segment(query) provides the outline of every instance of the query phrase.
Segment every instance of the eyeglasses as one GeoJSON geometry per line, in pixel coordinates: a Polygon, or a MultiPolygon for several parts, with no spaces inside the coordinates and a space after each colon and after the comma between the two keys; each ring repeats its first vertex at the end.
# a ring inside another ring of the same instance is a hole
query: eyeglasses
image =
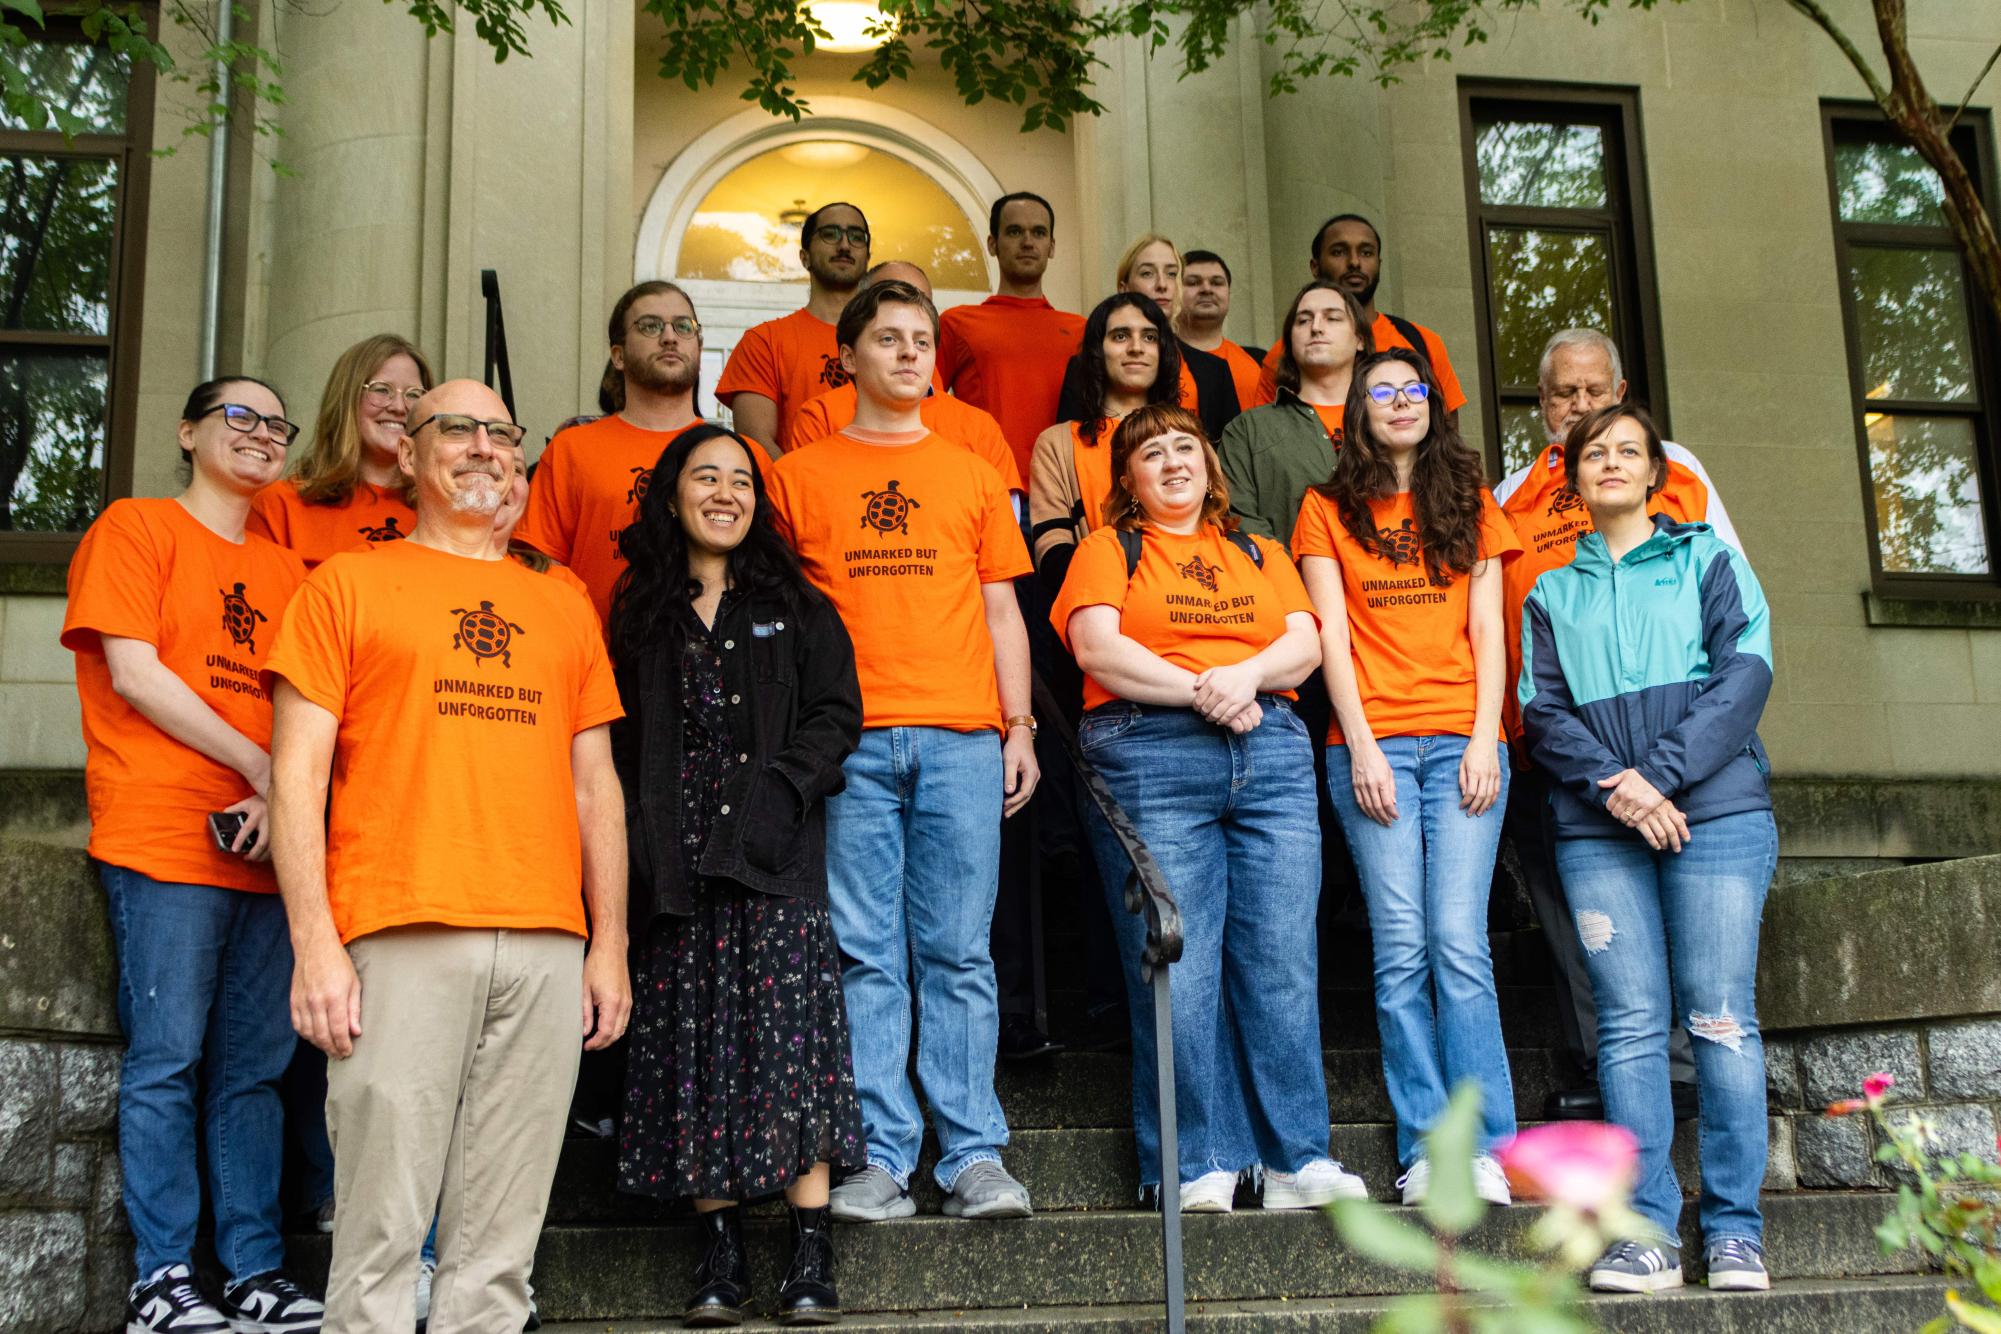
{"type": "Polygon", "coordinates": [[[492,443],[511,449],[520,447],[525,437],[525,428],[511,422],[480,420],[465,414],[439,413],[426,418],[407,431],[413,439],[424,427],[436,423],[441,439],[454,442],[470,442],[482,428],[492,443]]]}
{"type": "Polygon", "coordinates": [[[378,405],[386,404],[400,397],[407,408],[412,407],[421,399],[425,391],[418,388],[399,389],[385,382],[375,381],[363,385],[361,393],[369,401],[378,405]]]}
{"type": "Polygon", "coordinates": [[[703,328],[700,322],[689,316],[677,316],[670,320],[647,314],[632,321],[628,329],[646,339],[658,339],[666,329],[672,329],[676,336],[685,338],[698,336],[703,328]]]}
{"type": "Polygon", "coordinates": [[[813,238],[830,245],[839,243],[844,237],[852,246],[867,246],[870,240],[870,232],[866,226],[850,226],[844,227],[833,224],[825,224],[816,228],[813,234],[813,238]]]}
{"type": "Polygon", "coordinates": [[[228,427],[241,433],[250,434],[261,425],[267,427],[270,434],[288,448],[301,430],[300,426],[278,415],[265,416],[242,404],[224,403],[215,406],[200,415],[197,420],[221,412],[228,427]]]}
{"type": "Polygon", "coordinates": [[[1417,382],[1403,386],[1393,386],[1386,384],[1371,385],[1366,392],[1373,402],[1382,405],[1391,405],[1400,394],[1409,403],[1421,403],[1427,400],[1429,393],[1429,386],[1421,382],[1417,382]]]}

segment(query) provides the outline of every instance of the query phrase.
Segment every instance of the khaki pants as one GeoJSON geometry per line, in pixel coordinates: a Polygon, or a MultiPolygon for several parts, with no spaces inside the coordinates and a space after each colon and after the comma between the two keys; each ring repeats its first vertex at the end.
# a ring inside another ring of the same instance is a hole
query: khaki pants
{"type": "Polygon", "coordinates": [[[330,1334],[379,1334],[412,1329],[420,1248],[436,1208],[439,1221],[438,1260],[428,1329],[435,1333],[519,1331],[528,1313],[527,1281],[559,1156],[580,1052],[583,939],[568,933],[418,926],[383,931],[354,941],[348,948],[361,981],[362,1029],[350,1058],[329,1062],[327,1120],[335,1157],[336,1222],[324,1328],[330,1334]]]}

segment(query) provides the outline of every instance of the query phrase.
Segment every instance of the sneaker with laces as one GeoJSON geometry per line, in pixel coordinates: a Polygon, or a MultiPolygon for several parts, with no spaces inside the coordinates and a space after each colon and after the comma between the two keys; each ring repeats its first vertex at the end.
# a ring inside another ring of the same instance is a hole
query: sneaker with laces
{"type": "Polygon", "coordinates": [[[323,1234],[330,1234],[334,1231],[335,1215],[335,1200],[330,1196],[315,1209],[314,1222],[317,1231],[323,1234]]]}
{"type": "Polygon", "coordinates": [[[829,1203],[832,1219],[845,1222],[871,1222],[913,1216],[917,1206],[906,1188],[898,1184],[886,1169],[872,1163],[862,1171],[848,1178],[830,1192],[829,1203]]]}
{"type": "Polygon", "coordinates": [[[1481,1199],[1491,1205],[1506,1207],[1512,1203],[1511,1191],[1504,1171],[1497,1159],[1490,1155],[1482,1154],[1475,1157],[1472,1164],[1475,1193],[1481,1199]]]}
{"type": "Polygon", "coordinates": [[[1430,1171],[1427,1159],[1420,1157],[1413,1162],[1403,1175],[1397,1179],[1396,1188],[1400,1191],[1403,1204],[1407,1206],[1421,1205],[1427,1197],[1430,1171]]]}
{"type": "Polygon", "coordinates": [[[946,1216],[973,1219],[1025,1218],[1032,1214],[1028,1191],[996,1160],[978,1160],[961,1170],[943,1203],[942,1211],[946,1216]]]}
{"type": "Polygon", "coordinates": [[[322,1303],[311,1297],[280,1272],[275,1270],[240,1280],[226,1288],[218,1305],[234,1334],[317,1334],[325,1317],[322,1303]]]}
{"type": "Polygon", "coordinates": [[[150,1278],[134,1285],[129,1292],[125,1326],[126,1334],[228,1334],[230,1323],[220,1310],[204,1298],[194,1284],[191,1268],[184,1263],[162,1268],[150,1278]]]}
{"type": "Polygon", "coordinates": [[[1295,1174],[1266,1169],[1264,1177],[1263,1207],[1268,1210],[1300,1209],[1321,1207],[1337,1199],[1367,1199],[1368,1195],[1366,1184],[1360,1177],[1345,1170],[1340,1162],[1325,1157],[1308,1162],[1295,1174]]]}
{"type": "Polygon", "coordinates": [[[1593,1265],[1587,1278],[1591,1291],[1622,1293],[1652,1293],[1683,1286],[1683,1277],[1678,1248],[1665,1243],[1649,1244],[1631,1240],[1613,1243],[1593,1265]]]}
{"type": "Polygon", "coordinates": [[[1755,1243],[1743,1238],[1725,1238],[1709,1245],[1706,1251],[1707,1284],[1713,1291],[1768,1291],[1772,1282],[1762,1258],[1761,1248],[1755,1243]]]}
{"type": "Polygon", "coordinates": [[[1179,1192],[1179,1205],[1181,1213],[1228,1213],[1232,1211],[1239,1173],[1219,1169],[1206,1173],[1193,1181],[1182,1183],[1179,1192]]]}
{"type": "Polygon", "coordinates": [[[432,1294],[437,1264],[436,1259],[429,1257],[421,1257],[415,1289],[415,1321],[418,1334],[425,1334],[432,1301],[432,1294]]]}

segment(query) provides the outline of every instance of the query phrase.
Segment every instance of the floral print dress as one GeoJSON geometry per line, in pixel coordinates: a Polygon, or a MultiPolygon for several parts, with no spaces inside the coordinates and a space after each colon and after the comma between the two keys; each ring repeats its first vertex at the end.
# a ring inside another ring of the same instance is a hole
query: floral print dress
{"type": "Polygon", "coordinates": [[[864,1166],[866,1156],[850,1058],[840,962],[826,905],[760,893],[732,881],[701,876],[698,868],[726,782],[739,762],[728,726],[721,654],[711,634],[690,636],[682,661],[684,736],[679,848],[694,907],[692,916],[657,918],[638,954],[619,1164],[619,1189],[647,1196],[745,1200],[776,1194],[824,1160],[839,1169],[864,1166]]]}

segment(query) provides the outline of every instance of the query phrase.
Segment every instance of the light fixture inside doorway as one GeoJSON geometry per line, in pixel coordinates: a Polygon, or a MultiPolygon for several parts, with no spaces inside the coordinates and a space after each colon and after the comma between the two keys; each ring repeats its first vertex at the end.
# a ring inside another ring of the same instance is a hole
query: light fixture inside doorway
{"type": "Polygon", "coordinates": [[[837,140],[807,140],[786,145],[778,149],[779,157],[793,166],[812,171],[837,171],[855,166],[869,155],[870,149],[863,144],[837,140]]]}
{"type": "Polygon", "coordinates": [[[871,35],[870,28],[889,24],[888,16],[871,0],[804,0],[800,8],[829,33],[829,39],[816,41],[816,49],[836,53],[866,53],[880,47],[887,38],[882,35],[871,35]]]}

